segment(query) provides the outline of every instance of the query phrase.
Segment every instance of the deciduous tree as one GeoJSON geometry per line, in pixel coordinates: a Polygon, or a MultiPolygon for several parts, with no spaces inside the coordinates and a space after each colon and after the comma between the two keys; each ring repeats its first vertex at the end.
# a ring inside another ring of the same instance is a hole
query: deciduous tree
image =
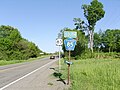
{"type": "Polygon", "coordinates": [[[89,46],[91,50],[92,54],[93,52],[93,47],[94,33],[95,26],[97,21],[98,21],[102,18],[104,17],[105,11],[103,9],[103,5],[100,1],[99,3],[98,0],[94,0],[89,4],[91,5],[85,5],[87,4],[82,5],[82,9],[84,10],[84,15],[87,20],[87,22],[84,21],[79,18],[76,18],[74,19],[75,23],[77,29],[81,29],[88,32],[89,38],[89,46]]]}

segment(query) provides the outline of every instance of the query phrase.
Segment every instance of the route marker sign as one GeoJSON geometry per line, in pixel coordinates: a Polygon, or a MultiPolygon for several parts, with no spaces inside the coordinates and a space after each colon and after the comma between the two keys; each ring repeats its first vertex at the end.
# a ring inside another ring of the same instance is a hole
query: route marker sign
{"type": "Polygon", "coordinates": [[[77,38],[77,32],[75,31],[64,31],[64,37],[67,38],[77,38]]]}
{"type": "Polygon", "coordinates": [[[63,40],[59,38],[57,38],[56,41],[56,46],[59,46],[59,73],[61,68],[60,55],[60,47],[62,46],[63,42],[63,40]]]}
{"type": "Polygon", "coordinates": [[[75,47],[76,43],[76,40],[72,39],[73,38],[69,38],[64,40],[65,47],[67,51],[73,51],[75,47]]]}
{"type": "Polygon", "coordinates": [[[61,46],[63,44],[63,40],[59,38],[57,39],[56,40],[56,44],[57,46],[61,46]]]}

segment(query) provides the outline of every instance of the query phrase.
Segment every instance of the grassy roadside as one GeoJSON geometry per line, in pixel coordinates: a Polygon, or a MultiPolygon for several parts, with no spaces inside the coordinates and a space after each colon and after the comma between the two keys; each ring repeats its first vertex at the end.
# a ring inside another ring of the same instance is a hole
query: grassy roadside
{"type": "MultiPolygon", "coordinates": [[[[113,59],[115,60],[109,59],[103,59],[105,60],[101,59],[100,60],[92,59],[87,59],[85,60],[79,60],[73,61],[73,65],[71,65],[70,72],[71,85],[71,89],[69,90],[119,90],[120,88],[120,60],[118,59],[113,59]]],[[[63,64],[62,67],[62,72],[64,76],[63,77],[67,79],[67,65],[63,64]]]]}
{"type": "Polygon", "coordinates": [[[19,63],[28,62],[40,59],[46,57],[48,57],[48,55],[43,55],[45,56],[41,56],[36,58],[31,58],[27,60],[8,60],[10,61],[4,60],[0,60],[0,66],[6,65],[19,63]]]}

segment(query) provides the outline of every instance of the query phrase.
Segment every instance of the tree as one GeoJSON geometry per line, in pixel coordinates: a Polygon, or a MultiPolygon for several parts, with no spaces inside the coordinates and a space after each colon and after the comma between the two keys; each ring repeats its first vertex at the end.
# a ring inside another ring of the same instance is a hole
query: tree
{"type": "Polygon", "coordinates": [[[103,40],[104,49],[103,47],[104,51],[111,52],[115,52],[113,51],[120,52],[120,30],[116,30],[118,29],[114,30],[108,29],[103,33],[102,42],[103,40]]]}
{"type": "Polygon", "coordinates": [[[88,44],[87,46],[87,40],[84,32],[79,30],[75,30],[77,31],[77,43],[75,47],[74,51],[72,51],[71,56],[75,57],[79,57],[83,54],[81,53],[84,53],[86,48],[87,48],[88,44]]]}
{"type": "Polygon", "coordinates": [[[116,52],[120,52],[120,30],[117,29],[115,34],[116,40],[116,45],[117,49],[116,47],[116,52]]]}
{"type": "Polygon", "coordinates": [[[94,43],[93,48],[94,46],[95,50],[99,50],[102,46],[102,38],[103,34],[101,30],[97,33],[94,33],[94,43]]]}
{"type": "Polygon", "coordinates": [[[75,24],[77,29],[81,29],[88,32],[89,38],[89,46],[91,50],[92,54],[93,52],[93,47],[94,33],[95,26],[97,21],[98,21],[102,18],[104,17],[105,11],[103,9],[103,5],[100,1],[99,3],[98,0],[94,0],[89,4],[91,5],[85,5],[87,4],[82,5],[82,9],[84,10],[84,15],[87,20],[87,22],[85,22],[79,18],[74,18],[75,24]]]}
{"type": "Polygon", "coordinates": [[[94,33],[94,46],[92,46],[96,49],[95,50],[99,49],[100,45],[101,47],[101,42],[100,35],[98,33],[94,33]]]}
{"type": "Polygon", "coordinates": [[[115,38],[114,40],[114,35],[113,31],[112,31],[108,29],[108,31],[107,29],[104,35],[104,44],[106,48],[108,47],[109,48],[109,52],[111,52],[111,50],[113,50],[115,43],[114,45],[115,41],[114,42],[115,38]]]}
{"type": "Polygon", "coordinates": [[[39,56],[40,52],[42,52],[34,43],[30,42],[27,40],[23,38],[22,37],[19,31],[17,31],[19,30],[10,26],[6,26],[2,25],[1,27],[0,25],[0,60],[20,60],[32,58],[39,56]]]}

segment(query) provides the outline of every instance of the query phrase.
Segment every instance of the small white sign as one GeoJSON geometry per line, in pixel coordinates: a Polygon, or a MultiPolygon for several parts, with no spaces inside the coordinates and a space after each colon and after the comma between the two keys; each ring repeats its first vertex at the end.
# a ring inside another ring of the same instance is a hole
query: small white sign
{"type": "Polygon", "coordinates": [[[63,44],[63,40],[58,38],[57,40],[56,38],[56,44],[57,46],[61,46],[63,44]]]}

